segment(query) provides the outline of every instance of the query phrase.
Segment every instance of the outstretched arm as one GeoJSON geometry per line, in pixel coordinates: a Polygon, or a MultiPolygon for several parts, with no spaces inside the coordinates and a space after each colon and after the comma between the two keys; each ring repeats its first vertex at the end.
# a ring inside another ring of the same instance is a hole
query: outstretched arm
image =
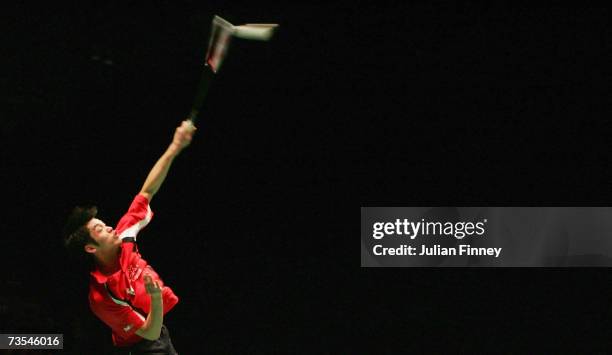
{"type": "Polygon", "coordinates": [[[165,179],[172,163],[174,159],[183,149],[189,145],[191,141],[196,128],[190,120],[185,120],[176,130],[174,134],[173,141],[163,154],[155,164],[149,173],[141,189],[140,194],[146,197],[150,201],[157,192],[165,179]]]}

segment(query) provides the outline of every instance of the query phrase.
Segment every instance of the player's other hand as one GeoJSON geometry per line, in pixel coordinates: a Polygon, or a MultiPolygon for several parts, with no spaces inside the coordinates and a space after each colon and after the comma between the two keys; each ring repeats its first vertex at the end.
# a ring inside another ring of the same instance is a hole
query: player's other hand
{"type": "Polygon", "coordinates": [[[181,150],[188,146],[190,144],[194,134],[197,129],[193,124],[191,120],[184,120],[180,126],[176,128],[173,139],[172,145],[178,149],[181,150]]]}
{"type": "Polygon", "coordinates": [[[157,297],[161,296],[161,287],[160,287],[158,282],[153,280],[151,276],[152,275],[147,274],[145,275],[144,276],[144,280],[146,292],[152,297],[157,297]]]}

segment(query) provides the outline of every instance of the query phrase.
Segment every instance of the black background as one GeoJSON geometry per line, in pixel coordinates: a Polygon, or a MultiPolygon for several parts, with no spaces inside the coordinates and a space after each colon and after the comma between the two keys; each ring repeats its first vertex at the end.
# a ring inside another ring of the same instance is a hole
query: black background
{"type": "Polygon", "coordinates": [[[159,1],[146,4],[46,7],[23,2],[7,11],[2,61],[2,183],[3,189],[2,332],[60,332],[73,353],[108,353],[111,332],[89,312],[86,301],[87,273],[78,269],[66,258],[59,233],[69,211],[76,204],[97,204],[102,219],[112,224],[121,216],[189,109],[201,71],[210,21],[215,13],[235,23],[276,21],[282,27],[270,43],[235,41],[210,92],[195,141],[175,162],[164,185],[152,203],[156,217],[140,236],[140,250],[182,299],[166,320],[178,351],[197,353],[390,352],[392,348],[489,352],[533,353],[533,342],[552,353],[576,347],[585,352],[604,352],[608,343],[609,293],[607,269],[359,269],[358,220],[359,206],[609,206],[612,175],[607,158],[610,123],[609,63],[611,22],[608,9],[551,7],[481,7],[430,2],[381,6],[366,2],[334,2],[327,5],[159,1]]]}

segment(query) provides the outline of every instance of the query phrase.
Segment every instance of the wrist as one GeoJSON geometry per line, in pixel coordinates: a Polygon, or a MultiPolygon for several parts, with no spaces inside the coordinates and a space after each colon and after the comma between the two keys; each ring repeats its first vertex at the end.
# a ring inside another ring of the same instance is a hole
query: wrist
{"type": "Polygon", "coordinates": [[[182,149],[179,145],[175,143],[171,143],[167,150],[167,153],[171,156],[176,156],[180,153],[182,149]]]}

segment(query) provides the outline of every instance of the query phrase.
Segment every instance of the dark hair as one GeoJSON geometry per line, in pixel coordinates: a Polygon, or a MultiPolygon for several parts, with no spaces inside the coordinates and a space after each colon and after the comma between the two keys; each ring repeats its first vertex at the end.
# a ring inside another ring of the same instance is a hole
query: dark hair
{"type": "Polygon", "coordinates": [[[64,244],[71,254],[81,258],[85,256],[83,249],[86,244],[90,244],[99,245],[91,236],[86,226],[89,221],[97,215],[97,207],[94,206],[90,207],[82,207],[78,206],[73,209],[69,216],[66,224],[63,230],[64,244]]]}

